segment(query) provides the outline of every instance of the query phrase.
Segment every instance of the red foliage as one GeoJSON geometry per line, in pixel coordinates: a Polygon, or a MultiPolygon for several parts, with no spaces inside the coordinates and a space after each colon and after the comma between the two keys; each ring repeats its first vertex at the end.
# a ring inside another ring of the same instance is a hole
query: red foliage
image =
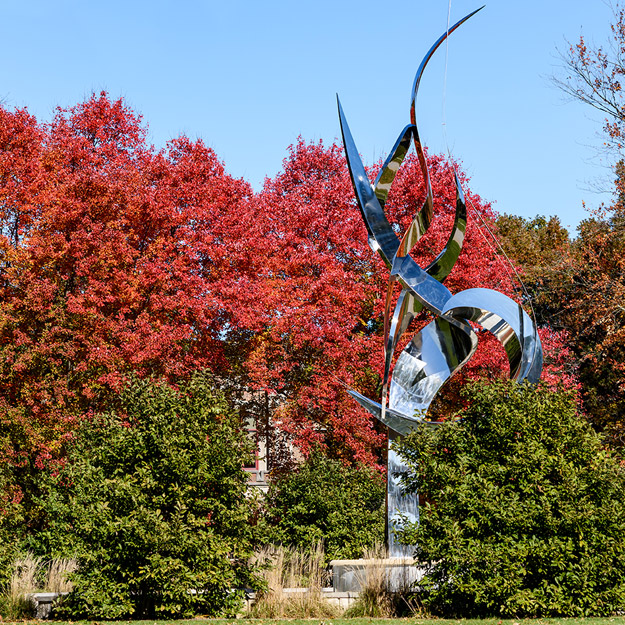
{"type": "MultiPolygon", "coordinates": [[[[369,248],[340,147],[298,142],[284,163],[284,169],[254,197],[246,183],[228,176],[212,150],[183,136],[159,152],[147,144],[142,120],[120,101],[113,102],[103,93],[69,110],[59,110],[50,125],[40,125],[25,111],[0,110],[0,302],[0,452],[17,464],[35,456],[41,464],[55,456],[74,419],[99,409],[130,373],[164,376],[173,381],[197,368],[208,368],[221,375],[242,376],[246,384],[272,390],[280,400],[275,419],[305,453],[315,444],[326,445],[334,456],[374,464],[385,436],[380,427],[344,392],[344,383],[376,398],[382,363],[382,308],[388,271],[369,248]]],[[[494,217],[490,206],[467,191],[469,222],[464,251],[446,283],[452,292],[481,285],[514,295],[500,258],[478,228],[477,210],[492,227],[494,217]]],[[[412,255],[423,267],[444,247],[453,219],[455,192],[451,168],[442,157],[429,157],[437,217],[412,255]]],[[[386,207],[393,222],[405,229],[424,198],[417,160],[408,158],[401,169],[386,207]]],[[[466,371],[471,376],[480,367],[499,371],[505,364],[502,349],[486,341],[466,371]]]]}
{"type": "Polygon", "coordinates": [[[221,333],[226,322],[219,293],[229,261],[211,243],[222,238],[250,193],[249,185],[228,176],[210,148],[182,137],[158,153],[147,143],[140,119],[120,101],[112,102],[103,93],[69,110],[59,110],[51,124],[41,127],[24,111],[0,111],[0,192],[2,211],[0,250],[2,257],[0,348],[0,401],[16,435],[20,432],[25,449],[39,447],[41,453],[72,426],[67,422],[91,409],[98,409],[111,389],[116,389],[130,371],[143,375],[161,375],[173,379],[201,366],[223,371],[226,366],[221,333]]]}
{"type": "MultiPolygon", "coordinates": [[[[382,340],[383,298],[388,277],[387,269],[367,245],[365,228],[355,202],[341,149],[337,145],[307,144],[300,140],[285,160],[283,172],[267,183],[255,200],[257,217],[264,224],[261,230],[266,233],[259,254],[267,254],[263,274],[259,276],[258,304],[247,309],[252,317],[242,321],[257,332],[247,363],[253,377],[262,385],[273,389],[283,397],[279,414],[281,427],[294,436],[296,444],[305,452],[314,444],[325,444],[335,456],[374,463],[385,435],[345,392],[342,382],[378,399],[382,361],[382,340]]],[[[494,288],[514,298],[513,273],[491,243],[482,222],[494,229],[494,215],[490,206],[468,191],[467,196],[469,224],[463,253],[446,283],[453,293],[472,287],[494,288]]],[[[442,157],[434,156],[429,161],[434,194],[436,218],[412,255],[424,267],[443,249],[451,229],[455,208],[455,189],[451,167],[442,157]]],[[[386,207],[391,221],[404,231],[423,202],[424,191],[416,158],[406,160],[399,172],[386,207]]],[[[503,348],[486,332],[480,339],[481,347],[453,385],[448,402],[441,409],[446,412],[459,407],[456,390],[466,376],[473,377],[485,371],[499,376],[508,370],[503,348]]],[[[422,326],[429,320],[424,313],[420,321],[422,326]]]]}

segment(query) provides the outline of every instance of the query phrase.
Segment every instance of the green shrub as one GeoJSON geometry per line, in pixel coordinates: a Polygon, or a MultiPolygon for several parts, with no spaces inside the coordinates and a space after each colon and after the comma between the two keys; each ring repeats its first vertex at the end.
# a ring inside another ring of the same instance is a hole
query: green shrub
{"type": "Polygon", "coordinates": [[[136,381],[122,393],[115,409],[81,425],[69,449],[66,466],[53,478],[47,498],[48,528],[37,537],[39,552],[59,556],[77,554],[79,570],[71,576],[75,587],[56,614],[72,617],[108,618],[192,616],[199,613],[215,616],[234,614],[241,603],[242,589],[255,583],[247,563],[252,551],[250,519],[253,503],[246,495],[248,477],[241,468],[250,452],[248,440],[238,427],[238,421],[206,375],[198,375],[177,390],[156,382],[136,381]]]}
{"type": "Polygon", "coordinates": [[[276,476],[271,481],[268,496],[267,516],[270,526],[268,532],[268,542],[288,545],[308,551],[321,541],[325,544],[326,560],[358,558],[362,556],[363,548],[384,541],[384,518],[385,484],[383,477],[365,466],[349,467],[336,460],[329,459],[320,451],[314,451],[308,459],[293,471],[276,476]]]}
{"type": "Polygon", "coordinates": [[[19,618],[22,605],[21,599],[16,602],[11,586],[11,582],[15,569],[15,562],[20,554],[24,532],[25,519],[23,506],[21,502],[21,493],[13,484],[14,477],[10,466],[5,462],[0,464],[0,617],[7,619],[19,618]]]}
{"type": "Polygon", "coordinates": [[[478,383],[467,392],[471,403],[461,420],[432,429],[422,428],[402,441],[398,449],[407,459],[412,472],[404,480],[411,490],[419,492],[421,499],[420,525],[410,527],[403,539],[416,546],[415,558],[427,565],[428,574],[421,588],[429,609],[448,616],[551,616],[608,615],[625,607],[625,472],[584,419],[579,416],[571,396],[508,381],[491,384],[478,383]]]}

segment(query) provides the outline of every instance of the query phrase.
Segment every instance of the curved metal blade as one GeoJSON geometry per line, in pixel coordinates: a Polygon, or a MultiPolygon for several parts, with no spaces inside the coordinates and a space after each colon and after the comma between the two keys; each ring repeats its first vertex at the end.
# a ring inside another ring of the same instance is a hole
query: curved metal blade
{"type": "Polygon", "coordinates": [[[413,417],[414,415],[409,416],[401,413],[389,408],[386,409],[384,419],[382,416],[382,405],[353,390],[348,390],[348,392],[358,403],[390,429],[400,434],[408,434],[421,424],[432,426],[439,425],[441,422],[429,421],[413,417]]]}
{"type": "MultiPolygon", "coordinates": [[[[433,199],[429,173],[423,147],[419,137],[416,121],[416,100],[421,79],[428,63],[437,49],[458,27],[483,8],[482,6],[460,20],[440,36],[424,57],[417,71],[413,85],[410,112],[411,121],[415,128],[413,135],[415,145],[426,187],[426,200],[423,208],[417,215],[401,241],[397,254],[400,256],[407,255],[423,233],[422,221],[427,220],[427,226],[432,219],[433,207],[433,199]]],[[[448,275],[456,261],[461,248],[466,228],[466,209],[464,205],[463,194],[456,174],[457,201],[456,216],[453,229],[446,247],[426,270],[430,274],[440,281],[448,275]],[[460,247],[457,252],[455,243],[459,243],[460,247]],[[459,200],[462,196],[462,206],[459,200]]]]}
{"type": "Polygon", "coordinates": [[[510,377],[519,381],[527,379],[530,383],[538,383],[542,369],[543,355],[540,339],[530,318],[520,305],[510,298],[494,289],[475,288],[459,292],[447,301],[444,311],[445,316],[477,323],[490,332],[502,343],[508,357],[510,368],[510,377]]]}
{"type": "Polygon", "coordinates": [[[425,412],[442,386],[467,363],[477,348],[478,341],[477,336],[467,321],[457,324],[444,317],[439,317],[428,324],[417,334],[401,353],[393,371],[389,396],[389,409],[405,414],[415,410],[425,412]]]}
{"type": "Polygon", "coordinates": [[[416,100],[421,79],[425,69],[429,61],[438,48],[447,38],[451,34],[461,25],[477,13],[483,9],[485,5],[482,6],[464,17],[443,33],[426,54],[420,64],[416,73],[412,89],[411,106],[410,115],[412,124],[416,125],[416,100]]]}
{"type": "Polygon", "coordinates": [[[421,237],[429,229],[433,216],[433,195],[427,165],[423,148],[418,137],[416,126],[408,125],[403,129],[380,171],[374,184],[374,191],[383,209],[384,207],[393,181],[409,149],[411,134],[418,146],[417,153],[426,189],[426,197],[422,209],[417,212],[411,224],[403,236],[396,255],[406,256],[421,237]]]}
{"type": "Polygon", "coordinates": [[[465,237],[467,222],[467,216],[466,205],[463,191],[456,171],[454,166],[454,176],[456,187],[456,207],[454,223],[450,236],[443,250],[430,265],[426,268],[426,272],[441,282],[450,274],[461,252],[465,237]]]}
{"type": "Polygon", "coordinates": [[[389,268],[399,245],[399,241],[388,220],[369,180],[352,136],[338,96],[337,100],[341,129],[348,167],[357,200],[369,237],[369,243],[374,252],[378,252],[389,268]]]}
{"type": "Polygon", "coordinates": [[[393,181],[410,147],[414,125],[408,125],[402,131],[379,172],[373,185],[375,194],[383,209],[384,207],[393,181]]]}
{"type": "MultiPolygon", "coordinates": [[[[423,309],[420,303],[416,301],[412,293],[404,289],[399,296],[392,318],[388,324],[387,319],[387,312],[385,311],[384,343],[385,347],[385,359],[383,383],[383,388],[387,386],[389,377],[392,358],[399,340],[408,327],[417,312],[423,309]]],[[[388,290],[386,306],[390,310],[390,300],[388,290]]]]}
{"type": "MultiPolygon", "coordinates": [[[[411,122],[415,127],[413,135],[415,145],[426,187],[427,196],[424,207],[417,216],[404,236],[397,255],[407,255],[420,236],[420,224],[415,222],[422,219],[421,214],[425,216],[429,213],[429,220],[433,211],[433,203],[431,185],[423,147],[419,137],[416,120],[416,102],[419,86],[426,66],[439,46],[461,25],[485,6],[482,6],[460,20],[440,36],[424,57],[418,69],[413,83],[410,113],[411,122]]],[[[431,275],[442,281],[450,272],[458,257],[464,238],[464,233],[466,229],[466,210],[463,193],[456,174],[454,170],[457,194],[456,213],[454,225],[446,247],[426,270],[431,275]],[[459,243],[459,249],[455,249],[459,243]]]]}
{"type": "Polygon", "coordinates": [[[451,295],[448,289],[435,279],[430,276],[409,256],[397,257],[397,253],[400,243],[387,218],[370,182],[348,126],[340,101],[337,97],[341,128],[348,166],[358,205],[367,229],[370,247],[378,252],[393,274],[397,276],[403,287],[410,291],[423,306],[435,314],[441,314],[442,308],[451,295]]]}

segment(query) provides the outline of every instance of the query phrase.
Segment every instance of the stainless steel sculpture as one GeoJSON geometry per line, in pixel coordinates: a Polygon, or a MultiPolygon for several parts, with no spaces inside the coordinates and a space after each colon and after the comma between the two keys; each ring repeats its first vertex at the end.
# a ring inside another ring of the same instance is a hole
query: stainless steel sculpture
{"type": "Polygon", "coordinates": [[[463,245],[467,221],[466,205],[459,179],[455,175],[456,207],[454,224],[446,245],[434,261],[423,270],[410,255],[410,251],[428,229],[434,214],[433,197],[427,164],[416,121],[416,104],[418,89],[425,67],[436,50],[455,29],[481,9],[477,9],[459,21],[439,38],[425,56],[418,69],[413,85],[410,110],[411,123],[403,129],[374,183],[370,183],[351,134],[339,100],[338,108],[347,162],[358,204],[367,230],[370,248],[379,254],[390,270],[384,321],[385,358],[381,404],[353,391],[348,392],[365,408],[389,428],[387,507],[389,554],[393,558],[410,554],[410,549],[396,542],[394,532],[403,522],[418,520],[418,496],[402,496],[396,474],[404,468],[402,460],[391,447],[393,439],[408,433],[420,423],[436,423],[423,420],[431,402],[443,384],[469,360],[477,348],[477,335],[471,324],[477,324],[494,334],[506,349],[512,379],[538,382],[542,368],[542,348],[534,324],[519,304],[497,291],[481,288],[469,289],[453,295],[443,284],[457,261],[463,245]],[[424,205],[400,240],[383,212],[393,180],[412,143],[414,143],[425,184],[426,196],[424,205]],[[424,308],[436,317],[415,335],[398,357],[391,379],[390,373],[393,356],[399,341],[415,315],[424,308]],[[402,288],[392,316],[391,309],[394,286],[398,281],[402,288]]]}

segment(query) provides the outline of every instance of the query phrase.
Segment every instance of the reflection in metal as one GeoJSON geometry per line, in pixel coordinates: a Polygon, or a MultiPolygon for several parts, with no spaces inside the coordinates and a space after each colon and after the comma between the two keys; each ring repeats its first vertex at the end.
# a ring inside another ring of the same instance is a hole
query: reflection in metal
{"type": "Polygon", "coordinates": [[[373,184],[369,180],[351,134],[342,106],[338,101],[339,116],[347,161],[356,197],[368,235],[369,246],[381,256],[390,271],[384,318],[384,369],[381,404],[373,401],[354,391],[349,391],[356,401],[389,428],[387,509],[389,553],[392,558],[410,554],[410,548],[396,542],[394,531],[405,521],[418,521],[418,499],[416,495],[403,495],[396,475],[406,468],[401,458],[390,445],[394,439],[407,434],[420,423],[436,424],[425,419],[428,408],[441,387],[470,359],[477,347],[478,339],[473,326],[478,325],[492,333],[502,343],[507,355],[512,379],[538,382],[542,368],[542,348],[534,324],[519,304],[497,291],[482,288],[470,289],[453,295],[442,283],[454,267],[463,246],[467,222],[465,199],[458,176],[455,172],[456,200],[455,220],[445,247],[429,266],[423,270],[410,255],[411,250],[428,229],[434,214],[433,194],[424,149],[419,136],[416,119],[416,103],[419,86],[425,67],[436,50],[454,30],[479,10],[465,17],[445,32],[430,49],[419,66],[413,85],[410,110],[411,123],[403,129],[373,184]],[[415,147],[426,190],[425,202],[400,240],[386,217],[384,207],[394,179],[412,143],[415,147]],[[393,356],[399,341],[414,317],[424,308],[436,317],[414,336],[398,357],[391,378],[390,373],[393,356]],[[395,282],[403,288],[391,315],[391,310],[395,282]]]}

